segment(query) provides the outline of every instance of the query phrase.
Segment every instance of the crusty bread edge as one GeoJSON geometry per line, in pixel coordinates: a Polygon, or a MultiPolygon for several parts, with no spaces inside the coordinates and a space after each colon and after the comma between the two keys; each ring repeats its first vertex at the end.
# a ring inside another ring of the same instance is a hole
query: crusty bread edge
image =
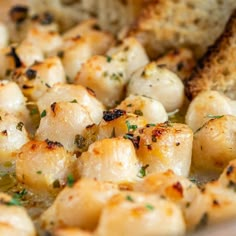
{"type": "Polygon", "coordinates": [[[236,23],[236,9],[232,14],[225,27],[224,31],[215,42],[212,46],[210,46],[205,54],[198,62],[190,77],[190,78],[185,81],[185,93],[188,99],[191,100],[200,92],[204,90],[208,90],[207,85],[206,88],[199,86],[201,84],[210,84],[207,82],[210,82],[211,78],[207,78],[210,81],[202,81],[206,79],[206,78],[202,77],[202,76],[206,70],[210,67],[214,66],[211,62],[215,57],[221,50],[225,50],[225,48],[230,46],[230,38],[231,38],[235,35],[236,38],[236,32],[234,29],[234,27],[236,23]]]}

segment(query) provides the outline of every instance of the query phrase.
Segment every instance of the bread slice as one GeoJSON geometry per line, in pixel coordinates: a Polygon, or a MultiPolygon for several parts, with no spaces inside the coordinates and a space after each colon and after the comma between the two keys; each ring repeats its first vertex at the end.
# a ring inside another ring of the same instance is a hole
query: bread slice
{"type": "Polygon", "coordinates": [[[224,33],[222,34],[212,47],[210,47],[205,55],[199,62],[191,77],[188,80],[186,84],[186,93],[189,99],[193,98],[200,92],[204,90],[216,90],[221,92],[232,99],[236,100],[236,12],[235,10],[226,26],[224,33]]]}
{"type": "Polygon", "coordinates": [[[149,54],[153,59],[171,49],[185,47],[192,49],[197,57],[201,57],[209,45],[213,44],[215,40],[222,32],[232,12],[236,7],[236,0],[152,0],[148,2],[138,18],[130,30],[129,35],[137,37],[145,46],[149,54]]]}
{"type": "Polygon", "coordinates": [[[29,0],[32,8],[35,13],[50,11],[54,15],[56,19],[62,27],[63,30],[67,29],[73,25],[78,22],[92,17],[98,19],[99,24],[103,29],[108,30],[114,33],[118,33],[123,27],[131,23],[139,12],[143,4],[144,0],[79,0],[40,0],[29,0]]]}

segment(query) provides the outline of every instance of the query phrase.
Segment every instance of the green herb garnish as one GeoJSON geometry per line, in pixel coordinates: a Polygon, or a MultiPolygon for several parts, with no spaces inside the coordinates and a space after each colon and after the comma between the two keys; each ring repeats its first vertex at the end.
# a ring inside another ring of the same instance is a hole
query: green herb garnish
{"type": "Polygon", "coordinates": [[[205,117],[212,119],[218,119],[224,117],[224,115],[213,115],[209,114],[205,117]]]}
{"type": "Polygon", "coordinates": [[[147,173],[146,174],[146,169],[150,166],[148,164],[146,165],[141,167],[137,176],[141,178],[145,177],[147,173]]]}
{"type": "Polygon", "coordinates": [[[47,114],[46,110],[43,110],[40,116],[42,118],[46,116],[47,114]]]}
{"type": "Polygon", "coordinates": [[[134,199],[129,195],[127,195],[126,198],[127,201],[134,202],[134,199]]]}
{"type": "Polygon", "coordinates": [[[143,112],[140,110],[135,110],[134,113],[135,114],[139,116],[143,116],[143,112]]]}
{"type": "Polygon", "coordinates": [[[71,103],[77,103],[79,102],[75,99],[71,101],[69,102],[71,103]]]}
{"type": "Polygon", "coordinates": [[[112,59],[110,56],[106,56],[107,62],[110,63],[112,59]]]}
{"type": "Polygon", "coordinates": [[[149,204],[145,204],[147,205],[145,206],[147,209],[151,211],[154,210],[154,206],[149,204]]]}
{"type": "Polygon", "coordinates": [[[127,119],[126,124],[126,125],[129,133],[131,130],[133,132],[134,131],[138,128],[137,125],[131,125],[129,121],[127,119]]]}
{"type": "Polygon", "coordinates": [[[75,180],[72,174],[69,174],[67,177],[67,186],[72,187],[74,184],[75,180]]]}

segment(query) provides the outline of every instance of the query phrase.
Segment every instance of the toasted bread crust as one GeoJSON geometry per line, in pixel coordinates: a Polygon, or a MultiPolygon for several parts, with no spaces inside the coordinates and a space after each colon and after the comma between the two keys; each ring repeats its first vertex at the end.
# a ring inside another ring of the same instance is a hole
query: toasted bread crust
{"type": "Polygon", "coordinates": [[[233,99],[236,99],[236,35],[236,10],[235,10],[227,24],[224,32],[216,41],[214,45],[210,47],[202,59],[198,63],[191,76],[186,82],[186,94],[189,99],[193,99],[196,95],[202,91],[207,90],[216,90],[221,92],[233,99]]]}
{"type": "Polygon", "coordinates": [[[183,1],[169,0],[149,0],[146,4],[136,21],[132,26],[128,34],[138,38],[144,45],[150,57],[154,59],[172,49],[183,47],[190,48],[194,52],[196,57],[201,57],[206,51],[208,46],[213,44],[215,40],[222,32],[229,17],[236,6],[236,2],[232,0],[225,1],[209,0],[208,1],[202,0],[187,0],[183,1]]]}

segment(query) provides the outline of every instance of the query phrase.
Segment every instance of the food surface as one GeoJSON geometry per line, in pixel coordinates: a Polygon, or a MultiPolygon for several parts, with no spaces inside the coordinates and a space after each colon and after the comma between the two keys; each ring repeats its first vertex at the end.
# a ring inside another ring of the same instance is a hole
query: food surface
{"type": "Polygon", "coordinates": [[[0,235],[19,236],[128,236],[132,235],[147,236],[181,236],[203,232],[212,225],[236,218],[236,132],[235,69],[236,5],[234,0],[190,1],[160,0],[96,1],[50,0],[4,1],[0,2],[0,8],[3,13],[0,19],[0,235]]]}

